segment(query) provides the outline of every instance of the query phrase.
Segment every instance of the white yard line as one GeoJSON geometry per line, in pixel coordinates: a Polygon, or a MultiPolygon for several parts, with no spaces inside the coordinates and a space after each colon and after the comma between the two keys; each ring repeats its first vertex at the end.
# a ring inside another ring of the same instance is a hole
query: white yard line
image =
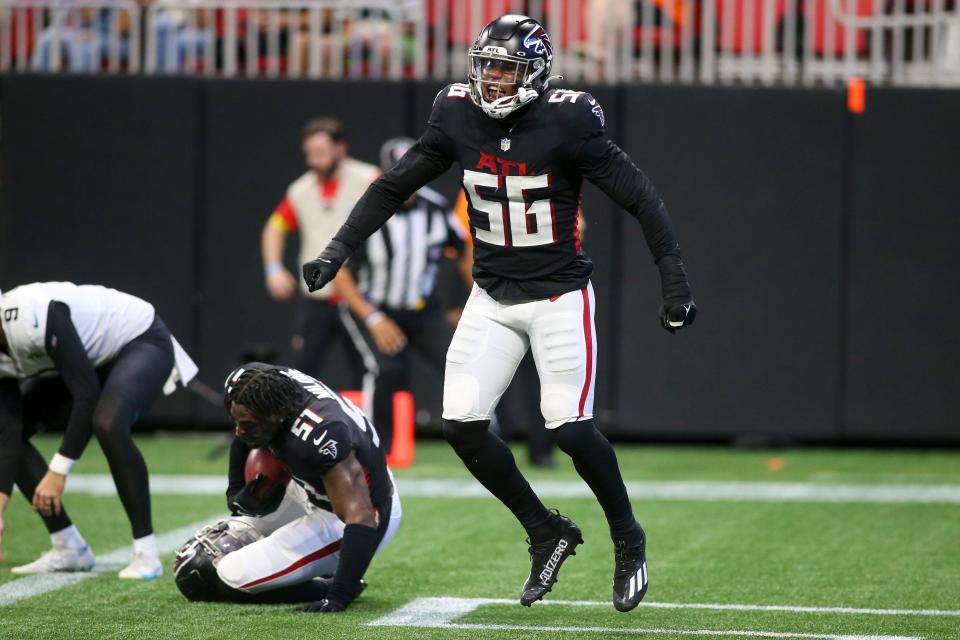
{"type": "MultiPolygon", "coordinates": [[[[454,621],[485,605],[516,604],[516,600],[485,598],[443,598],[418,598],[398,609],[369,623],[370,626],[395,626],[425,628],[565,632],[592,632],[610,634],[659,634],[683,636],[783,638],[799,638],[821,640],[923,640],[917,636],[819,634],[809,633],[748,630],[683,629],[584,626],[544,626],[458,623],[454,621]]],[[[800,607],[781,607],[771,608],[749,605],[695,605],[660,603],[642,603],[641,606],[666,606],[672,608],[735,608],[746,611],[763,610],[859,614],[864,613],[876,613],[880,610],[866,609],[800,607]]],[[[610,607],[610,603],[590,601],[546,601],[536,606],[553,605],[610,607]]],[[[902,615],[916,614],[918,611],[900,610],[884,610],[884,612],[902,615]]],[[[930,615],[929,611],[921,610],[920,615],[930,615]]],[[[959,612],[944,612],[950,616],[959,612]]]]}
{"type": "MultiPolygon", "coordinates": [[[[0,584],[0,607],[79,583],[102,573],[115,573],[125,566],[132,559],[133,547],[128,545],[97,556],[94,570],[88,572],[33,574],[0,584]]],[[[198,529],[220,517],[215,515],[201,521],[158,535],[157,540],[158,548],[161,554],[176,550],[198,529]]]]}
{"type": "MultiPolygon", "coordinates": [[[[639,500],[704,501],[875,503],[927,503],[960,504],[960,485],[870,485],[788,482],[779,482],[631,481],[626,483],[629,495],[639,500]]],[[[399,494],[405,497],[426,497],[489,498],[490,494],[473,479],[437,479],[397,478],[399,494]]],[[[227,477],[207,475],[169,475],[155,474],[150,477],[151,492],[160,495],[224,495],[227,477]]],[[[535,481],[530,484],[542,498],[593,498],[591,491],[582,481],[535,481]]],[[[106,474],[78,474],[69,476],[67,491],[101,495],[115,495],[112,478],[106,474]]]]}
{"type": "Polygon", "coordinates": [[[607,634],[657,634],[682,636],[773,638],[793,638],[823,640],[924,640],[919,636],[894,636],[822,634],[787,632],[733,630],[695,629],[639,628],[556,626],[535,626],[488,624],[463,624],[455,623],[442,627],[454,629],[502,630],[559,632],[591,632],[607,634]]]}
{"type": "MultiPolygon", "coordinates": [[[[785,605],[763,605],[741,604],[642,602],[639,606],[648,608],[722,610],[764,612],[820,613],[833,614],[899,616],[960,617],[960,610],[910,609],[859,608],[843,607],[824,607],[785,605]]],[[[549,600],[542,603],[553,605],[599,607],[610,606],[610,602],[602,601],[579,601],[549,600]]],[[[514,603],[510,599],[505,603],[514,603]]]]}

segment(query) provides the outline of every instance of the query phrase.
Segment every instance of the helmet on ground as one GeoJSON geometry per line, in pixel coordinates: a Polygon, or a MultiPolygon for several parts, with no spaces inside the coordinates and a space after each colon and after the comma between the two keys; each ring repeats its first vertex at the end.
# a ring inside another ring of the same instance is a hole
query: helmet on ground
{"type": "Polygon", "coordinates": [[[217,565],[224,556],[262,538],[260,532],[252,526],[240,520],[226,519],[200,529],[177,551],[174,563],[174,577],[176,585],[184,596],[190,601],[215,601],[220,599],[219,585],[220,580],[217,574],[217,565]]]}

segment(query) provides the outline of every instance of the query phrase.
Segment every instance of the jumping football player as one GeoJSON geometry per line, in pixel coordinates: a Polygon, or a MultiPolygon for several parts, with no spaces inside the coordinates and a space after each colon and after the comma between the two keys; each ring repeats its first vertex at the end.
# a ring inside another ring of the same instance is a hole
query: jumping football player
{"type": "Polygon", "coordinates": [[[152,524],[147,466],[131,435],[132,427],[161,393],[173,392],[177,379],[184,385],[196,375],[197,367],[177,342],[150,303],[114,289],[93,285],[78,286],[68,282],[44,282],[21,286],[0,295],[0,536],[4,509],[14,482],[44,520],[54,547],[35,561],[12,569],[15,574],[90,570],[95,562],[92,552],[63,509],[61,499],[70,470],[95,433],[108,462],[118,494],[130,522],[134,541],[134,560],[118,574],[123,579],[153,579],[163,574],[152,524]],[[57,425],[66,423],[63,441],[48,466],[29,440],[40,423],[57,425]]]}
{"type": "Polygon", "coordinates": [[[179,587],[191,599],[220,599],[248,602],[303,601],[305,594],[318,593],[317,600],[303,607],[305,612],[342,612],[364,588],[362,578],[375,553],[391,540],[401,520],[401,506],[375,428],[356,406],[315,379],[295,369],[251,362],[235,370],[227,377],[224,400],[238,436],[231,445],[228,496],[230,511],[242,516],[239,530],[255,528],[253,537],[245,533],[247,545],[222,557],[216,566],[216,585],[203,575],[190,576],[189,558],[180,553],[175,570],[179,587]],[[265,447],[288,468],[293,478],[286,488],[262,495],[260,475],[244,485],[244,468],[251,448],[265,447]],[[322,582],[314,579],[333,573],[332,581],[322,582]]]}
{"type": "Polygon", "coordinates": [[[604,111],[593,97],[583,92],[549,89],[553,47],[543,27],[530,17],[507,14],[484,27],[469,52],[469,84],[451,84],[438,93],[425,133],[399,164],[372,184],[321,256],[303,266],[304,277],[311,289],[324,286],[359,245],[386,221],[410,194],[458,162],[466,195],[475,251],[474,288],[447,353],[443,400],[443,433],[472,474],[513,512],[528,533],[532,568],[519,601],[528,606],[551,590],[561,566],[582,542],[580,529],[567,518],[547,510],[520,473],[508,447],[488,430],[490,416],[525,352],[531,347],[541,382],[540,404],[547,428],[556,430],[558,446],[572,457],[576,469],[595,494],[606,515],[614,545],[613,603],[620,612],[636,608],[646,592],[645,534],[633,514],[612,446],[595,428],[592,413],[596,364],[595,300],[590,280],[593,264],[578,246],[577,217],[583,177],[591,181],[638,220],[661,276],[662,302],[659,312],[662,326],[671,333],[694,322],[696,309],[668,212],[651,182],[606,135],[604,111]]]}

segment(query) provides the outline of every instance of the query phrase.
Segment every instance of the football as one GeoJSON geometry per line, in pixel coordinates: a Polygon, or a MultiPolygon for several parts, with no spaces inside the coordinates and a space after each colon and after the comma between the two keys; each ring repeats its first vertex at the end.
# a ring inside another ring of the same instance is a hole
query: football
{"type": "Polygon", "coordinates": [[[268,495],[276,486],[286,486],[292,476],[285,464],[265,448],[258,448],[250,451],[245,464],[244,474],[245,482],[249,482],[259,474],[266,476],[257,489],[256,493],[261,496],[268,495]]]}

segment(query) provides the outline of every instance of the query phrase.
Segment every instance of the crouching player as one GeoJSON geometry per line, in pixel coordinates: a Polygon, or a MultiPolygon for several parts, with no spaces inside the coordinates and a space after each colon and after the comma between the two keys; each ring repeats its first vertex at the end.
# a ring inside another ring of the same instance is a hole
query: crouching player
{"type": "Polygon", "coordinates": [[[389,542],[399,526],[402,507],[373,426],[356,406],[318,381],[294,369],[252,362],[232,372],[225,383],[225,406],[235,424],[236,437],[231,447],[227,500],[234,517],[201,531],[178,552],[174,569],[178,586],[189,599],[260,603],[313,601],[302,609],[309,612],[342,612],[366,586],[362,578],[375,553],[389,542]],[[288,468],[293,480],[285,486],[260,473],[244,484],[244,472],[251,448],[265,448],[288,468]]]}

